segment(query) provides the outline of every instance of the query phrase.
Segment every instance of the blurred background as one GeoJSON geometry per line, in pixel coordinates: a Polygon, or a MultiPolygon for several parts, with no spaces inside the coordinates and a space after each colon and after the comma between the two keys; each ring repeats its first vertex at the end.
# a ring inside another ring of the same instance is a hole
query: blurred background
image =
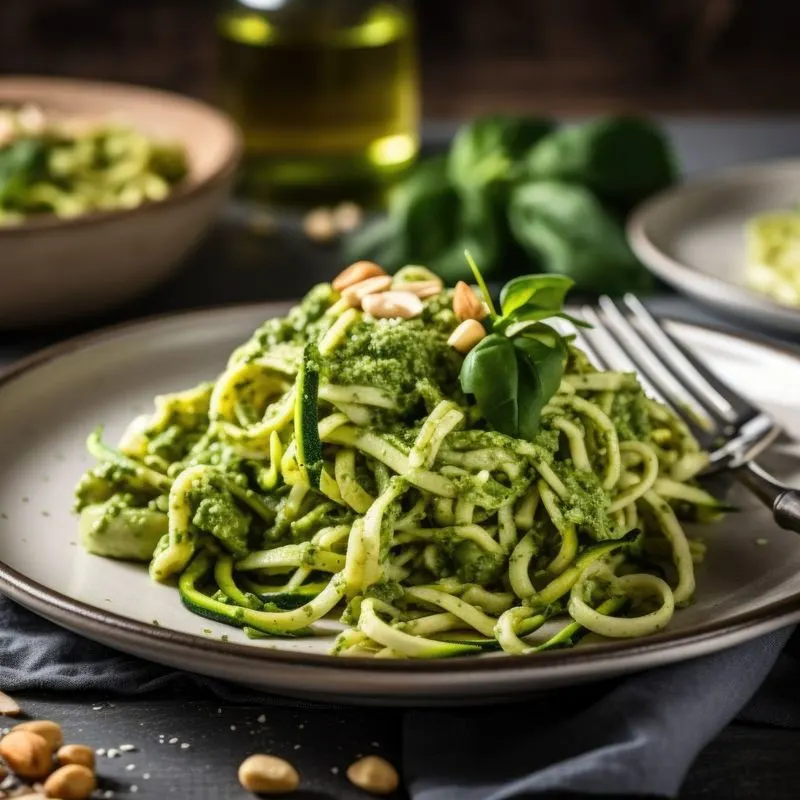
{"type": "MultiPolygon", "coordinates": [[[[0,4],[0,76],[35,75],[109,80],[165,89],[205,101],[231,115],[243,133],[245,147],[232,202],[226,203],[202,240],[171,279],[111,314],[83,315],[79,328],[134,314],[237,300],[297,297],[312,281],[327,278],[352,258],[384,256],[389,262],[425,258],[447,278],[461,277],[450,258],[471,237],[484,244],[488,236],[467,229],[478,212],[462,192],[454,202],[438,196],[428,207],[434,184],[452,180],[452,173],[428,175],[428,188],[411,187],[407,205],[449,228],[446,255],[414,242],[403,250],[391,249],[413,224],[390,208],[391,228],[377,228],[394,188],[432,154],[446,152],[458,127],[490,114],[553,116],[559,123],[622,113],[651,116],[676,150],[674,172],[638,194],[637,201],[688,172],[771,155],[794,155],[800,149],[796,77],[800,71],[800,5],[782,0],[465,0],[142,0],[130,4],[97,0],[6,0],[0,4]],[[350,235],[366,229],[367,234],[350,246],[350,235]]],[[[484,259],[492,278],[544,266],[535,246],[509,228],[505,220],[493,234],[500,244],[484,259]]],[[[620,233],[629,208],[611,207],[598,196],[620,233]]],[[[427,228],[423,240],[438,236],[427,228]]]]}
{"type": "MultiPolygon", "coordinates": [[[[609,106],[691,112],[788,111],[800,106],[795,86],[800,53],[796,45],[800,22],[800,6],[783,0],[504,0],[500,5],[494,0],[418,0],[410,4],[418,20],[423,108],[425,118],[450,120],[495,110],[567,112],[607,111],[609,106]]],[[[128,81],[167,88],[212,100],[217,97],[220,32],[217,14],[227,5],[216,0],[138,0],[134,3],[117,3],[106,0],[7,0],[0,4],[0,72],[54,74],[128,81]]],[[[279,4],[253,1],[249,7],[269,9],[279,4]]]]}
{"type": "MultiPolygon", "coordinates": [[[[423,99],[426,117],[444,119],[464,117],[490,110],[530,110],[532,105],[551,111],[607,111],[608,104],[689,111],[785,110],[797,107],[793,70],[800,58],[796,45],[800,11],[796,3],[774,0],[504,0],[502,15],[495,0],[419,0],[410,4],[418,17],[423,99]]],[[[114,3],[107,0],[8,0],[0,5],[0,70],[7,73],[57,74],[138,82],[213,99],[217,82],[218,13],[225,4],[214,0],[139,0],[135,3],[114,3]]],[[[252,2],[252,9],[278,4],[252,2]]]]}

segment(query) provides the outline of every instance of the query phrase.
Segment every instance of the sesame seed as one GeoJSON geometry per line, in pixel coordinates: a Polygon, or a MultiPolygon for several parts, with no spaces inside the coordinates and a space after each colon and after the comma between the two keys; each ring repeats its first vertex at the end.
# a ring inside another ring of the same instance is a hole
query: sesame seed
{"type": "Polygon", "coordinates": [[[147,780],[151,779],[150,778],[150,773],[148,772],[146,772],[142,774],[142,779],[147,780]]]}
{"type": "Polygon", "coordinates": [[[266,722],[266,715],[262,714],[257,718],[257,722],[262,724],[266,722]]]}
{"type": "Polygon", "coordinates": [[[97,756],[103,756],[106,754],[106,750],[103,748],[99,748],[95,751],[97,756]]]}
{"type": "Polygon", "coordinates": [[[136,769],[136,765],[134,764],[129,764],[125,766],[126,771],[132,771],[136,769]]]}
{"type": "Polygon", "coordinates": [[[116,758],[120,757],[121,754],[119,750],[114,748],[110,748],[107,752],[107,757],[110,758],[116,758]]]}
{"type": "Polygon", "coordinates": [[[136,750],[136,747],[132,744],[123,744],[119,746],[119,750],[122,752],[132,752],[136,750]]]}
{"type": "Polygon", "coordinates": [[[131,793],[137,793],[138,791],[138,786],[134,784],[132,785],[131,785],[129,790],[130,790],[131,793]]]}
{"type": "Polygon", "coordinates": [[[331,767],[330,771],[333,775],[337,775],[339,772],[339,768],[336,766],[332,766],[334,767],[331,767]]]}
{"type": "Polygon", "coordinates": [[[180,746],[181,749],[188,749],[192,746],[188,743],[186,742],[182,742],[180,746]]]}
{"type": "Polygon", "coordinates": [[[373,741],[370,743],[372,747],[378,748],[380,747],[380,743],[376,741],[373,741]]]}
{"type": "Polygon", "coordinates": [[[169,744],[174,744],[178,743],[178,739],[177,737],[173,737],[169,739],[169,744]]]}
{"type": "Polygon", "coordinates": [[[230,728],[231,731],[236,731],[237,729],[236,725],[231,725],[230,728]]]}
{"type": "Polygon", "coordinates": [[[99,711],[103,709],[103,706],[101,705],[97,705],[92,707],[92,709],[95,711],[99,711]]]}
{"type": "Polygon", "coordinates": [[[295,744],[294,747],[295,750],[297,750],[301,749],[301,744],[295,744]]]}
{"type": "Polygon", "coordinates": [[[113,790],[109,789],[104,792],[103,797],[107,799],[112,798],[113,798],[115,794],[113,790]]]}

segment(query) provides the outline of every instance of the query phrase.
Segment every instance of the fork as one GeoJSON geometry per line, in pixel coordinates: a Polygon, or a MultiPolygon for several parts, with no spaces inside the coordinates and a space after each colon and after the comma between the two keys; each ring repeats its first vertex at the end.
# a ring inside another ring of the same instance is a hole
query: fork
{"type": "Polygon", "coordinates": [[[666,331],[635,295],[626,294],[619,302],[605,295],[600,297],[596,308],[585,306],[580,314],[592,327],[575,331],[577,343],[600,368],[637,372],[645,392],[672,409],[687,425],[710,456],[705,475],[728,471],[770,508],[778,526],[800,533],[800,492],[783,484],[759,466],[754,460],[782,433],[780,427],[768,414],[752,405],[723,382],[666,331]]]}

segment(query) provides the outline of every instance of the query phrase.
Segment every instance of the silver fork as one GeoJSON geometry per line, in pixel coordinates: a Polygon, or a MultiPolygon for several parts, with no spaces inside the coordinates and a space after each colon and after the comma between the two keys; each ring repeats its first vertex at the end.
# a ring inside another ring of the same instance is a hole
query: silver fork
{"type": "Polygon", "coordinates": [[[620,302],[604,296],[599,299],[597,308],[585,307],[580,314],[593,328],[577,330],[577,342],[600,368],[637,372],[645,392],[669,407],[683,419],[710,455],[710,462],[705,475],[728,470],[770,508],[778,526],[800,533],[800,492],[783,484],[757,465],[754,460],[780,435],[781,429],[772,418],[737,394],[675,340],[647,310],[637,297],[627,293],[620,302]]]}

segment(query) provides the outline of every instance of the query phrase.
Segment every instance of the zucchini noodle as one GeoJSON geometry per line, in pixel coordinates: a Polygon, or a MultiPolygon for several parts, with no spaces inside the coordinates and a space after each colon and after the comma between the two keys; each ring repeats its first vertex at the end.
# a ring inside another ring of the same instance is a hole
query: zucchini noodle
{"type": "Polygon", "coordinates": [[[115,448],[104,443],[98,430],[89,437],[89,450],[97,461],[76,488],[83,544],[92,552],[147,562],[154,581],[175,581],[187,611],[236,627],[253,637],[312,636],[320,619],[341,623],[332,654],[384,658],[441,658],[497,651],[528,655],[576,644],[588,633],[609,639],[645,636],[662,630],[695,593],[694,563],[704,552],[701,542],[687,540],[682,521],[709,521],[727,508],[696,481],[708,459],[683,423],[645,394],[633,374],[599,371],[570,343],[560,387],[543,407],[539,429],[530,441],[491,431],[457,381],[463,358],[446,344],[456,324],[449,290],[425,299],[419,319],[375,319],[345,303],[329,284],[317,286],[286,318],[268,321],[234,352],[217,380],[192,389],[156,397],[154,414],[135,418],[115,448]]]}

